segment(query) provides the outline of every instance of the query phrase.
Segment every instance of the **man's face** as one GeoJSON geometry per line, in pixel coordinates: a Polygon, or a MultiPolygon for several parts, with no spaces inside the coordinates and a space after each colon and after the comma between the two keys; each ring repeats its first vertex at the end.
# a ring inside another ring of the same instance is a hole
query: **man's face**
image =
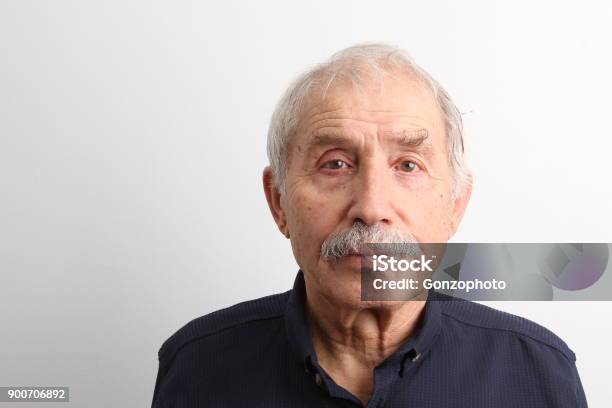
{"type": "Polygon", "coordinates": [[[322,243],[331,235],[347,230],[356,222],[372,225],[378,224],[424,243],[446,242],[455,232],[469,197],[469,187],[454,201],[451,197],[453,175],[448,159],[444,120],[431,91],[410,77],[402,75],[384,80],[383,92],[376,86],[368,87],[361,93],[354,92],[350,86],[339,85],[329,90],[325,98],[310,101],[301,117],[297,131],[291,143],[286,178],[286,195],[280,197],[280,209],[275,217],[281,230],[290,237],[295,259],[305,274],[308,286],[339,302],[359,304],[360,288],[360,256],[347,256],[333,263],[320,257],[322,243]]]}

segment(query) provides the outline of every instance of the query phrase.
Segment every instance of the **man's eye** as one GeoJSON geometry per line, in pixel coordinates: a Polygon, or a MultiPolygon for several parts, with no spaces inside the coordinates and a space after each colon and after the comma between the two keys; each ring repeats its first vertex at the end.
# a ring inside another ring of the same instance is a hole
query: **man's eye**
{"type": "Polygon", "coordinates": [[[413,161],[407,160],[408,161],[403,161],[400,165],[400,170],[406,172],[414,172],[418,170],[419,168],[418,164],[413,161]]]}
{"type": "Polygon", "coordinates": [[[342,160],[333,160],[327,162],[322,166],[323,168],[335,170],[340,169],[347,168],[349,167],[347,163],[342,160]]]}

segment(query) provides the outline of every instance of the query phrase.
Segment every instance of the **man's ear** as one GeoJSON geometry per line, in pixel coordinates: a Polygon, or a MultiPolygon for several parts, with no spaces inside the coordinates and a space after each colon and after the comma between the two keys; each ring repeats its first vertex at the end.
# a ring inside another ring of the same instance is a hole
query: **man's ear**
{"type": "Polygon", "coordinates": [[[271,167],[267,166],[263,172],[263,186],[268,205],[274,219],[280,231],[286,238],[290,238],[290,236],[287,225],[287,220],[285,212],[281,204],[281,195],[279,191],[276,187],[273,173],[271,167]]]}
{"type": "Polygon", "coordinates": [[[469,173],[467,181],[463,185],[454,200],[453,211],[451,218],[451,232],[449,238],[453,236],[456,232],[461,221],[464,215],[471,196],[473,181],[472,175],[473,174],[469,173]]]}

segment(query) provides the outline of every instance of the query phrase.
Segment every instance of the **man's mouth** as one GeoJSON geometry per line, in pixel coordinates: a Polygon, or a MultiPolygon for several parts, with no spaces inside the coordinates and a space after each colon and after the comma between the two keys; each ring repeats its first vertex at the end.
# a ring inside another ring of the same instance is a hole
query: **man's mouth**
{"type": "Polygon", "coordinates": [[[349,256],[371,256],[377,254],[375,251],[366,244],[361,244],[359,249],[354,250],[350,250],[348,253],[349,256]]]}

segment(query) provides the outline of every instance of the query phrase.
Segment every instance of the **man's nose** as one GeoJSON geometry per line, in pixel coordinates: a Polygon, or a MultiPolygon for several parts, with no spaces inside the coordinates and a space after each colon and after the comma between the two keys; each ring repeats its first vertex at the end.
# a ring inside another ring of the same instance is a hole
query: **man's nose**
{"type": "Polygon", "coordinates": [[[368,225],[373,225],[378,223],[387,224],[392,224],[393,220],[393,214],[392,197],[393,195],[391,170],[387,166],[375,165],[368,165],[359,168],[357,176],[354,180],[352,204],[348,214],[352,222],[360,221],[368,225]]]}

